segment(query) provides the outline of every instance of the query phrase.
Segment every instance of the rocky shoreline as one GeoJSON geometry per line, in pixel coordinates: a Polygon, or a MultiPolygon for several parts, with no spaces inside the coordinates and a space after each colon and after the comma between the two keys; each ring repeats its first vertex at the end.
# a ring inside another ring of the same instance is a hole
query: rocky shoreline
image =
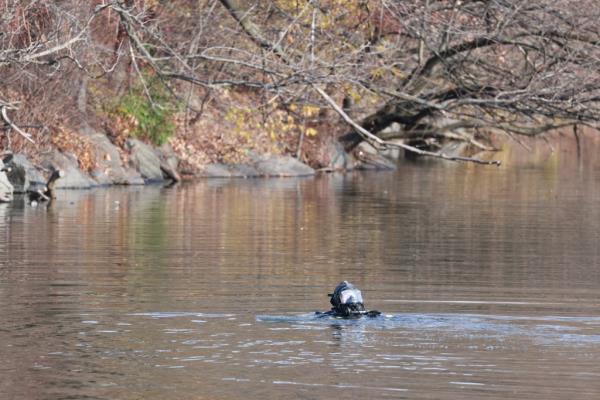
{"type": "Polygon", "coordinates": [[[106,135],[95,133],[88,138],[94,147],[95,167],[90,171],[81,171],[76,155],[63,152],[55,148],[49,152],[41,155],[35,164],[24,154],[5,153],[0,161],[0,202],[11,202],[14,194],[27,193],[33,189],[44,185],[51,171],[58,170],[62,172],[61,178],[56,181],[54,189],[90,189],[96,187],[119,185],[142,185],[162,182],[209,178],[303,177],[312,176],[319,172],[359,169],[394,169],[394,163],[365,148],[356,154],[363,155],[362,159],[346,153],[339,144],[333,143],[329,150],[330,167],[318,171],[289,155],[264,155],[249,152],[246,162],[237,164],[215,163],[206,165],[201,171],[182,171],[180,159],[169,144],[158,147],[153,146],[133,138],[127,139],[122,148],[115,146],[106,135]]]}

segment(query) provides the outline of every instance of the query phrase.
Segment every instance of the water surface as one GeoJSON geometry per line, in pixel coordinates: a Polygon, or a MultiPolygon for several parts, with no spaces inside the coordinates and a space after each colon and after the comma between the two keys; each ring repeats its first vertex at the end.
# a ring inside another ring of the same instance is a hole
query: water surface
{"type": "Polygon", "coordinates": [[[600,173],[590,154],[585,161],[564,162],[559,151],[533,165],[497,168],[457,164],[423,163],[403,165],[398,172],[328,175],[310,179],[250,180],[212,180],[172,187],[120,188],[61,193],[52,207],[31,208],[19,202],[0,206],[0,399],[276,399],[305,398],[508,399],[598,399],[600,393],[600,173]],[[368,307],[384,311],[380,318],[348,321],[314,317],[311,311],[328,309],[327,293],[343,278],[361,287],[368,307]]]}

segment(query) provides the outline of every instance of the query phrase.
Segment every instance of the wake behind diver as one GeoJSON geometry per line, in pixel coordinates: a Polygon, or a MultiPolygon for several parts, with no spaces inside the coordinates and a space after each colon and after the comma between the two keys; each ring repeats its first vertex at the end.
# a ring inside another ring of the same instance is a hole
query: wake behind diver
{"type": "Polygon", "coordinates": [[[340,318],[359,318],[363,316],[370,317],[378,317],[381,313],[376,310],[365,310],[364,304],[361,291],[353,286],[352,284],[346,281],[343,281],[337,285],[332,294],[329,294],[332,307],[330,311],[324,312],[316,312],[317,316],[328,316],[340,318]]]}

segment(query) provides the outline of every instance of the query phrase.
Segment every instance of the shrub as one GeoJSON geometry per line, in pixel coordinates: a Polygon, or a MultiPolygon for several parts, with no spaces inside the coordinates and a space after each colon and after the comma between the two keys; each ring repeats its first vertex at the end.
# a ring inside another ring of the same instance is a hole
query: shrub
{"type": "Polygon", "coordinates": [[[132,127],[130,132],[133,136],[146,138],[156,145],[161,145],[167,141],[173,134],[175,130],[174,115],[177,110],[177,106],[172,101],[170,94],[160,80],[154,78],[146,81],[146,91],[142,84],[137,85],[121,98],[116,108],[116,114],[122,117],[131,123],[132,127]]]}

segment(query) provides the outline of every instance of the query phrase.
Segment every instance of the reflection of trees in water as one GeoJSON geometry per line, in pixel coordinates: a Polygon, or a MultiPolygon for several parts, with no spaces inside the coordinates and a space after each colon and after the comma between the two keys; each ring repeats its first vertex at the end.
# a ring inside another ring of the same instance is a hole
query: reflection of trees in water
{"type": "MultiPolygon", "coordinates": [[[[579,238],[577,246],[591,246],[590,239],[597,234],[594,222],[599,213],[590,200],[576,196],[578,184],[591,183],[590,176],[569,176],[567,170],[557,167],[550,176],[547,170],[500,170],[469,166],[412,165],[406,163],[398,174],[363,174],[333,175],[304,180],[211,181],[172,189],[149,188],[87,197],[68,207],[59,206],[52,210],[57,219],[57,226],[51,226],[48,235],[64,237],[47,252],[68,252],[74,241],[89,254],[99,254],[107,248],[111,257],[122,258],[120,270],[135,267],[137,279],[157,272],[159,265],[166,280],[170,274],[188,274],[191,279],[207,281],[206,286],[221,287],[220,282],[256,282],[257,286],[245,287],[246,295],[261,297],[261,288],[277,285],[296,285],[290,292],[298,303],[308,301],[317,308],[327,307],[324,292],[341,278],[349,276],[365,289],[401,278],[417,284],[406,290],[423,290],[423,286],[431,293],[493,274],[498,285],[511,282],[540,283],[546,278],[536,273],[530,277],[529,263],[554,264],[578,257],[573,251],[575,243],[565,239],[565,230],[577,228],[572,235],[579,238]],[[429,282],[438,282],[440,274],[447,277],[447,288],[429,286],[429,282]],[[68,223],[74,219],[80,224],[75,233],[68,223]],[[113,209],[117,198],[119,210],[113,209]],[[515,254],[515,260],[506,255],[515,254]]],[[[574,274],[577,268],[571,264],[567,274],[574,274]]],[[[590,198],[595,197],[595,187],[591,186],[590,198]]]]}
{"type": "MultiPolygon", "coordinates": [[[[589,299],[600,277],[596,266],[600,260],[597,200],[599,196],[594,169],[566,169],[560,156],[539,168],[503,169],[427,164],[402,164],[398,173],[330,175],[309,179],[205,181],[171,188],[119,188],[91,191],[60,191],[51,208],[0,205],[0,233],[6,238],[0,246],[0,305],[4,311],[4,328],[21,337],[17,342],[32,350],[27,352],[3,350],[0,365],[12,365],[28,382],[53,377],[31,373],[30,367],[55,344],[59,348],[65,336],[77,334],[82,313],[115,312],[141,307],[180,311],[185,309],[259,313],[266,308],[297,311],[328,310],[327,292],[341,279],[349,279],[362,288],[368,307],[388,311],[391,303],[383,303],[383,299],[488,299],[517,298],[589,299]],[[37,341],[45,344],[46,348],[36,348],[37,341]]],[[[349,349],[370,341],[369,328],[359,324],[331,324],[332,346],[349,349]]],[[[51,366],[63,370],[64,362],[57,358],[51,366]]],[[[494,306],[483,305],[482,312],[494,306]]]]}
{"type": "Polygon", "coordinates": [[[158,187],[112,189],[92,191],[60,191],[51,208],[5,208],[6,231],[5,258],[28,265],[39,265],[39,282],[62,280],[85,282],[98,286],[115,284],[124,296],[189,297],[212,304],[225,304],[237,295],[272,307],[273,297],[286,293],[280,305],[297,312],[329,308],[325,294],[341,279],[349,279],[365,290],[369,308],[381,308],[382,294],[411,299],[446,297],[462,287],[467,297],[485,295],[492,288],[558,285],[566,290],[575,282],[584,282],[598,256],[594,239],[598,237],[598,208],[593,205],[599,191],[593,174],[566,167],[558,156],[537,168],[519,169],[424,163],[404,163],[398,173],[331,174],[312,179],[238,180],[212,180],[166,189],[158,187]],[[158,284],[162,293],[149,293],[147,289],[158,284]]]}
{"type": "Polygon", "coordinates": [[[9,222],[10,222],[7,211],[10,205],[6,203],[0,203],[0,236],[3,240],[0,240],[0,252],[6,252],[6,245],[8,241],[8,237],[10,233],[10,227],[9,222]]]}

